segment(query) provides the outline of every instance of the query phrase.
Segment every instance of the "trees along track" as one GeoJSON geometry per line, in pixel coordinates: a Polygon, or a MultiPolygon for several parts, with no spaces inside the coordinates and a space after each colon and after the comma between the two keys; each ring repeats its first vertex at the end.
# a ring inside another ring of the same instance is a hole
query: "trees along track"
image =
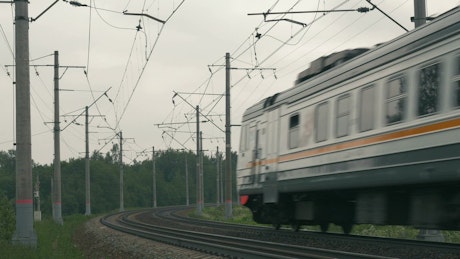
{"type": "MultiPolygon", "coordinates": [[[[177,215],[178,211],[191,208],[182,206],[183,207],[168,207],[111,214],[101,219],[101,223],[111,228],[127,233],[152,240],[225,257],[236,258],[354,258],[410,258],[412,255],[396,253],[397,257],[388,257],[366,254],[359,250],[354,250],[359,252],[347,252],[328,249],[324,247],[333,247],[338,249],[336,244],[338,239],[345,239],[349,243],[358,243],[358,246],[363,246],[363,239],[369,240],[367,245],[386,243],[388,239],[365,238],[361,237],[327,234],[312,232],[312,234],[320,235],[323,240],[328,240],[323,248],[309,247],[305,245],[294,245],[272,240],[296,239],[310,233],[296,233],[284,230],[274,231],[270,228],[246,226],[224,223],[212,222],[194,219],[177,215]],[[272,236],[271,241],[261,241],[258,236],[272,236]]],[[[430,242],[399,240],[403,242],[408,241],[413,246],[417,244],[421,245],[425,248],[430,242]]],[[[400,244],[392,246],[407,248],[407,244],[400,244]]],[[[434,250],[434,254],[439,254],[438,250],[434,250]]],[[[454,251],[460,246],[453,246],[454,251]]],[[[315,240],[307,243],[314,243],[319,241],[315,240]]],[[[439,246],[439,243],[433,243],[434,246],[439,246]]],[[[395,241],[390,238],[390,243],[395,241]]],[[[376,248],[380,250],[387,248],[376,248]]]]}

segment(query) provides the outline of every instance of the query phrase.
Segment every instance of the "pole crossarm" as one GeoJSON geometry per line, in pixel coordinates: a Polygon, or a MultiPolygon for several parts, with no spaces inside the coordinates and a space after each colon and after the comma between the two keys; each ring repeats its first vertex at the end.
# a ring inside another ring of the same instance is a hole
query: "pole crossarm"
{"type": "MultiPolygon", "coordinates": [[[[32,67],[55,67],[54,65],[50,64],[38,64],[40,65],[34,64],[29,65],[32,67]]],[[[65,65],[67,66],[60,65],[57,67],[62,68],[81,68],[85,69],[87,67],[85,66],[73,66],[65,65]]],[[[3,65],[6,67],[13,67],[16,65],[3,65]]]]}
{"type": "Polygon", "coordinates": [[[184,131],[174,130],[166,131],[168,130],[163,130],[163,131],[171,133],[181,133],[194,134],[194,132],[190,131],[184,131]]]}
{"type": "MultiPolygon", "coordinates": [[[[196,108],[191,104],[183,97],[178,93],[174,91],[173,90],[174,95],[173,98],[174,100],[174,97],[179,96],[179,98],[180,98],[191,107],[196,108]]],[[[225,131],[215,124],[214,121],[210,120],[207,116],[202,113],[200,112],[202,111],[198,111],[200,115],[201,114],[204,117],[215,126],[216,126],[216,128],[223,132],[225,132],[225,131]]]]}
{"type": "Polygon", "coordinates": [[[178,144],[184,148],[185,149],[190,151],[192,150],[188,148],[182,143],[181,143],[176,139],[169,133],[165,131],[163,131],[162,135],[165,134],[167,135],[178,144]]]}
{"type": "MultiPolygon", "coordinates": [[[[65,68],[64,72],[62,74],[59,78],[59,79],[63,79],[62,78],[67,71],[67,70],[71,68],[86,69],[86,66],[73,66],[65,65],[67,66],[59,65],[58,68],[65,68]]],[[[33,65],[33,64],[29,66],[32,67],[55,67],[57,66],[51,64],[47,64],[33,65]]],[[[14,65],[5,65],[5,67],[12,67],[16,65],[14,65]]]]}
{"type": "Polygon", "coordinates": [[[270,12],[254,13],[250,13],[246,14],[249,16],[260,15],[266,16],[271,15],[290,14],[299,14],[318,13],[322,13],[341,12],[354,12],[356,11],[361,13],[365,13],[370,11],[374,9],[374,7],[370,8],[366,7],[359,7],[361,8],[354,9],[350,9],[330,10],[324,10],[304,11],[298,11],[278,12],[270,12]]]}
{"type": "MultiPolygon", "coordinates": [[[[109,87],[108,89],[95,100],[89,105],[88,104],[88,108],[89,108],[93,105],[101,98],[104,96],[107,96],[107,92],[113,87],[109,87]]],[[[63,131],[70,125],[76,121],[76,119],[77,119],[85,113],[85,110],[84,110],[77,116],[60,131],[63,131]]]]}
{"type": "Polygon", "coordinates": [[[41,13],[35,18],[30,17],[32,18],[30,18],[30,22],[33,22],[37,20],[38,19],[50,9],[60,0],[57,0],[54,2],[41,13]]]}
{"type": "Polygon", "coordinates": [[[374,4],[370,1],[372,0],[366,0],[369,4],[373,6],[371,10],[376,9],[388,18],[395,23],[400,27],[407,32],[409,31],[403,26],[387,14],[379,8],[374,4]]]}
{"type": "Polygon", "coordinates": [[[164,24],[167,22],[165,21],[164,21],[155,17],[152,16],[148,14],[142,13],[130,13],[126,11],[123,11],[123,14],[126,15],[144,16],[145,16],[156,21],[161,23],[164,24]]]}
{"type": "Polygon", "coordinates": [[[273,12],[267,11],[269,12],[255,13],[250,13],[246,14],[249,16],[254,15],[263,15],[264,19],[264,22],[272,22],[285,21],[300,25],[303,27],[307,27],[307,24],[294,20],[286,18],[276,19],[272,19],[268,20],[267,17],[269,15],[275,15],[296,14],[300,14],[317,13],[321,13],[344,12],[355,12],[366,13],[376,8],[376,6],[371,3],[367,0],[373,7],[371,8],[365,7],[361,7],[356,9],[352,9],[330,10],[325,10],[303,11],[299,11],[277,12],[273,12]]]}
{"type": "Polygon", "coordinates": [[[219,94],[203,93],[196,93],[180,92],[176,92],[174,93],[181,94],[196,95],[205,95],[214,96],[212,95],[217,96],[223,96],[226,94],[219,94]]]}
{"type": "MultiPolygon", "coordinates": [[[[197,122],[187,121],[185,122],[178,122],[168,123],[154,124],[154,126],[156,126],[160,128],[160,126],[176,125],[181,124],[193,124],[191,123],[195,124],[197,122]]],[[[204,120],[206,121],[202,121],[200,122],[204,123],[209,121],[204,120]]]]}
{"type": "MultiPolygon", "coordinates": [[[[201,115],[214,125],[214,126],[222,132],[226,132],[222,129],[211,120],[205,115],[200,111],[199,112],[200,116],[201,115]]],[[[174,93],[174,94],[173,98],[177,96],[180,98],[191,107],[194,108],[196,108],[192,105],[184,98],[177,92],[173,91],[174,93]]]]}
{"type": "Polygon", "coordinates": [[[276,68],[268,68],[254,67],[250,67],[246,68],[242,67],[232,67],[229,69],[234,70],[253,70],[251,71],[257,70],[261,71],[262,70],[276,70],[276,68]]]}

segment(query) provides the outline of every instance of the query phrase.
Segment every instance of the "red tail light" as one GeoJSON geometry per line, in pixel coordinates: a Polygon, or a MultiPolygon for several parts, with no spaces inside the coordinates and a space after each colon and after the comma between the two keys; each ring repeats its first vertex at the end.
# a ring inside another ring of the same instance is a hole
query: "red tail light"
{"type": "Polygon", "coordinates": [[[249,196],[247,195],[242,195],[244,196],[240,196],[240,203],[241,205],[245,205],[248,201],[249,200],[249,196]]]}

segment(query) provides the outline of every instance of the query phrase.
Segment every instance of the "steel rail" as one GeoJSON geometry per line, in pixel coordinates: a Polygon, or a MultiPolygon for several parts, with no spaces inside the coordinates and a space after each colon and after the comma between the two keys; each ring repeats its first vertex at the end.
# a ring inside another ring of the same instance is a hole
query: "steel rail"
{"type": "Polygon", "coordinates": [[[152,225],[136,221],[131,218],[140,211],[134,212],[113,214],[101,219],[101,223],[107,226],[123,232],[139,236],[145,238],[177,246],[194,249],[213,254],[218,254],[224,256],[247,258],[326,258],[377,258],[382,259],[386,257],[362,254],[310,247],[291,245],[226,236],[199,232],[173,228],[152,225]]]}

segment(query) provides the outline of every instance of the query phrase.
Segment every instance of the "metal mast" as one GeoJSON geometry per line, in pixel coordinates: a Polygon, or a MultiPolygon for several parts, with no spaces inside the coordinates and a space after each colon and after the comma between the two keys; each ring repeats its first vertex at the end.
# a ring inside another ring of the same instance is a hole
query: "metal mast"
{"type": "Polygon", "coordinates": [[[416,28],[426,23],[426,0],[414,0],[414,18],[415,28],[416,28]]]}

